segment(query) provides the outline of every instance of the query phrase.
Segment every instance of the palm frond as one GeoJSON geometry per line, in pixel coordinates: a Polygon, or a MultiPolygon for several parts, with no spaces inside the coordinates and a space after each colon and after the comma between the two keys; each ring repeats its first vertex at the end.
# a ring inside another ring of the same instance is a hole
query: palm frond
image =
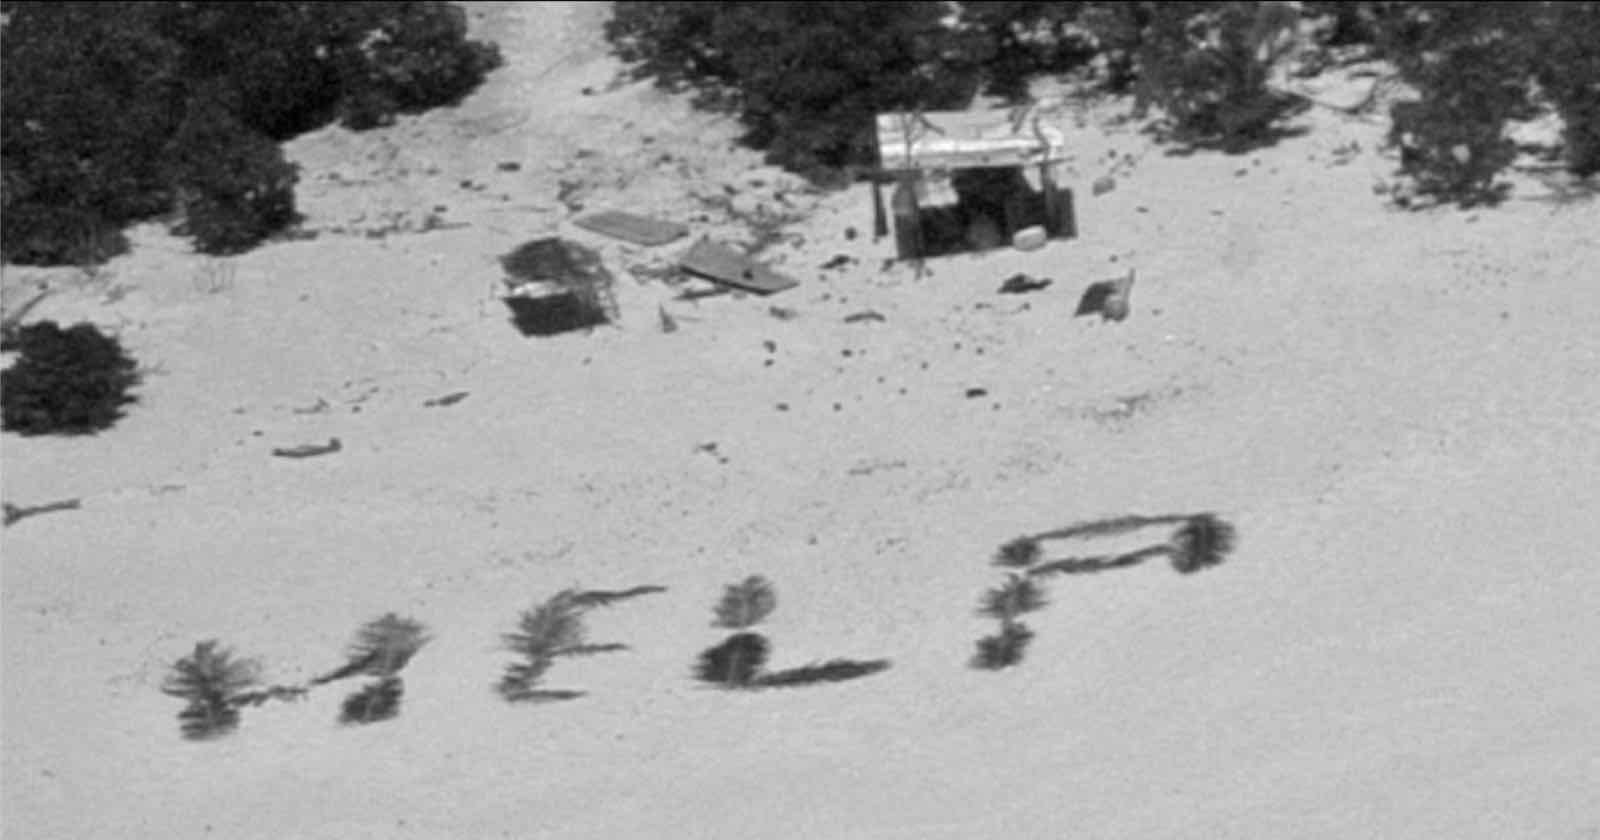
{"type": "Polygon", "coordinates": [[[979,614],[1005,621],[1009,621],[1019,615],[1041,609],[1047,602],[1041,587],[1032,579],[1013,572],[1004,584],[990,589],[984,593],[980,601],[979,614]]]}
{"type": "Polygon", "coordinates": [[[760,634],[745,632],[732,635],[718,645],[703,652],[696,667],[695,674],[698,679],[730,687],[744,687],[752,683],[765,663],[770,649],[768,641],[760,634]]]}
{"type": "Polygon", "coordinates": [[[249,659],[237,659],[230,650],[220,647],[217,640],[208,640],[197,643],[192,654],[175,662],[160,690],[165,694],[192,702],[200,701],[226,704],[236,695],[249,689],[259,682],[260,665],[257,661],[249,659]]]}
{"type": "Polygon", "coordinates": [[[1019,537],[1008,542],[1001,546],[994,559],[994,565],[1012,568],[1023,568],[1031,566],[1037,562],[1042,557],[1042,548],[1038,540],[1032,537],[1019,537]]]}
{"type": "Polygon", "coordinates": [[[823,682],[838,682],[861,678],[887,670],[891,664],[889,660],[872,660],[864,661],[844,659],[834,659],[826,662],[807,665],[766,674],[757,677],[752,684],[760,688],[805,686],[823,682]]]}
{"type": "Polygon", "coordinates": [[[1032,576],[1043,576],[1057,574],[1089,574],[1136,565],[1153,556],[1168,554],[1172,549],[1166,545],[1158,545],[1119,555],[1105,555],[1066,558],[1039,565],[1029,570],[1028,574],[1032,576]]]}
{"type": "Polygon", "coordinates": [[[978,641],[976,653],[971,663],[974,668],[986,670],[997,670],[1020,664],[1024,656],[1026,649],[1034,634],[1023,622],[1007,622],[1003,623],[1000,634],[983,637],[978,641]]]}
{"type": "Polygon", "coordinates": [[[1156,525],[1168,525],[1186,520],[1186,516],[1171,515],[1155,516],[1129,515],[1086,521],[1034,535],[1035,540],[1113,536],[1128,533],[1156,525]]]}
{"type": "Polygon", "coordinates": [[[390,613],[363,625],[349,649],[348,660],[351,665],[361,662],[363,666],[359,672],[383,678],[397,674],[430,639],[422,623],[390,613]]]}
{"type": "Polygon", "coordinates": [[[584,643],[585,630],[582,620],[582,608],[578,602],[578,592],[569,589],[561,591],[542,604],[523,613],[520,618],[517,632],[502,637],[507,648],[526,657],[552,656],[562,651],[581,647],[584,643]]]}
{"type": "Polygon", "coordinates": [[[761,576],[751,576],[739,584],[725,587],[724,595],[715,610],[716,615],[715,626],[738,630],[750,627],[765,619],[776,607],[776,595],[770,583],[761,576]]]}
{"type": "Polygon", "coordinates": [[[381,678],[345,698],[341,707],[340,722],[346,724],[368,724],[390,719],[398,715],[404,688],[400,677],[390,675],[381,678]]]}
{"type": "Polygon", "coordinates": [[[574,700],[586,696],[585,692],[576,690],[538,689],[525,687],[515,690],[502,692],[507,701],[521,703],[556,702],[574,700]]]}
{"type": "Polygon", "coordinates": [[[1235,547],[1237,542],[1236,531],[1232,525],[1210,513],[1202,513],[1189,518],[1177,529],[1172,537],[1170,550],[1175,570],[1183,574],[1190,574],[1222,563],[1235,547]]]}
{"type": "Polygon", "coordinates": [[[577,606],[587,608],[593,606],[609,606],[616,602],[646,595],[667,592],[667,587],[655,585],[642,585],[622,590],[588,590],[577,593],[573,598],[577,606]]]}

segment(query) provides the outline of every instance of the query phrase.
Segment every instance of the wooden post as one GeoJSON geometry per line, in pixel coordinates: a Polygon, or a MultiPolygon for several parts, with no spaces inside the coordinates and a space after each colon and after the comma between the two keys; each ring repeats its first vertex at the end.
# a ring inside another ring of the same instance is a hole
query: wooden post
{"type": "Polygon", "coordinates": [[[923,247],[920,219],[920,208],[916,195],[916,182],[921,174],[914,172],[906,172],[900,174],[891,202],[893,210],[898,259],[922,259],[923,247]]]}
{"type": "Polygon", "coordinates": [[[1060,186],[1056,177],[1056,170],[1060,164],[1046,163],[1040,166],[1040,174],[1046,209],[1046,231],[1053,238],[1077,238],[1077,229],[1073,196],[1071,190],[1060,186]]]}
{"type": "Polygon", "coordinates": [[[880,181],[875,175],[872,180],[872,188],[874,207],[874,242],[888,235],[888,225],[887,216],[883,199],[880,181]]]}

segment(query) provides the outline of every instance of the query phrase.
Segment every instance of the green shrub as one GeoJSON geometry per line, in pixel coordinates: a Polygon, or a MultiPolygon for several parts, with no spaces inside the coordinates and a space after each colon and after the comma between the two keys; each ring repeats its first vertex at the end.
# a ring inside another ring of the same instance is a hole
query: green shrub
{"type": "Polygon", "coordinates": [[[346,37],[359,34],[359,39],[343,49],[341,123],[357,130],[391,122],[395,114],[420,112],[437,107],[457,104],[481,83],[489,72],[503,64],[497,47],[467,40],[467,14],[456,4],[440,2],[341,3],[357,25],[345,24],[346,37]]]}
{"type": "Polygon", "coordinates": [[[43,265],[98,263],[127,247],[115,233],[128,219],[163,211],[169,204],[163,168],[152,146],[170,135],[182,116],[185,93],[177,79],[179,52],[151,31],[153,3],[13,3],[0,56],[0,257],[12,262],[43,265]]]}
{"type": "Polygon", "coordinates": [[[165,3],[9,2],[0,72],[0,257],[35,264],[98,262],[125,247],[114,232],[132,221],[160,215],[181,204],[201,251],[228,254],[250,247],[293,220],[292,175],[274,143],[335,120],[359,128],[385,123],[395,115],[458,102],[500,61],[494,47],[467,41],[464,12],[443,2],[179,2],[165,3]]]}
{"type": "Polygon", "coordinates": [[[1208,2],[1204,3],[1157,3],[1151,5],[1148,24],[1137,40],[1138,92],[1141,101],[1159,105],[1171,121],[1174,135],[1185,141],[1214,142],[1232,146],[1265,139],[1270,128],[1293,106],[1293,100],[1269,89],[1267,82],[1298,15],[1288,4],[1272,2],[1208,2]]]}
{"type": "Polygon", "coordinates": [[[1068,71],[1083,65],[1099,50],[1089,31],[1075,24],[1085,8],[1096,4],[1077,2],[1062,3],[1025,0],[1021,2],[982,2],[961,4],[961,24],[978,37],[965,42],[973,49],[967,60],[981,64],[986,92],[1013,101],[1026,99],[1030,76],[1068,71]]]}
{"type": "Polygon", "coordinates": [[[1531,115],[1529,80],[1534,70],[1533,53],[1538,40],[1536,18],[1522,4],[1500,3],[1428,2],[1396,5],[1379,21],[1379,44],[1407,82],[1415,88],[1420,99],[1399,104],[1392,113],[1391,141],[1401,148],[1403,173],[1414,179],[1417,193],[1432,199],[1469,205],[1496,199],[1505,192],[1497,177],[1515,159],[1515,146],[1505,134],[1507,121],[1531,115]]]}
{"type": "Polygon", "coordinates": [[[1541,4],[1541,30],[1544,34],[1536,54],[1536,77],[1563,120],[1565,151],[1569,170],[1582,178],[1600,172],[1600,2],[1557,2],[1541,4]]]}
{"type": "Polygon", "coordinates": [[[277,143],[239,121],[220,92],[197,96],[167,150],[172,182],[179,195],[184,216],[177,231],[192,236],[199,252],[213,255],[235,254],[248,250],[297,219],[293,191],[298,170],[288,162],[277,143]]]}
{"type": "Polygon", "coordinates": [[[961,107],[969,102],[979,83],[979,68],[969,59],[968,36],[944,24],[950,6],[937,2],[729,2],[716,5],[686,2],[625,2],[616,3],[608,35],[621,57],[640,62],[634,72],[669,87],[694,87],[736,109],[746,130],[745,143],[767,152],[768,161],[802,173],[875,161],[875,117],[878,112],[961,107]]]}
{"type": "Polygon", "coordinates": [[[55,434],[92,434],[112,426],[123,414],[123,405],[137,401],[128,391],[140,381],[136,362],[124,353],[119,340],[105,335],[91,323],[79,323],[63,331],[55,321],[45,321],[17,329],[14,344],[20,355],[15,363],[0,373],[0,403],[4,429],[26,435],[55,434]]]}

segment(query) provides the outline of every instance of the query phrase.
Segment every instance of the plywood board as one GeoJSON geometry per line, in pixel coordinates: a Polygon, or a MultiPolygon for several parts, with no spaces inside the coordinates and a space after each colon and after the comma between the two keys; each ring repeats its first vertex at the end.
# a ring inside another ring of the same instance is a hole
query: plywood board
{"type": "Polygon", "coordinates": [[[578,219],[574,223],[580,227],[636,244],[647,246],[656,246],[670,243],[688,234],[688,226],[678,223],[650,218],[621,211],[607,210],[578,219]]]}
{"type": "Polygon", "coordinates": [[[679,259],[680,266],[689,272],[717,282],[765,294],[781,291],[798,285],[798,281],[751,259],[729,246],[702,237],[679,259]]]}

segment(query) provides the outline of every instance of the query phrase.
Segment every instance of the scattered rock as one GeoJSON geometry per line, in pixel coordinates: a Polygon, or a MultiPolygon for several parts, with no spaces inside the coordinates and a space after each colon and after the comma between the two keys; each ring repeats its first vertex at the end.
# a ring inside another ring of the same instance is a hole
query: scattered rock
{"type": "Polygon", "coordinates": [[[343,449],[339,438],[333,437],[325,444],[315,444],[278,448],[271,450],[274,456],[289,458],[309,458],[334,453],[343,449]]]}
{"type": "Polygon", "coordinates": [[[1036,278],[1024,273],[1018,273],[1006,279],[999,288],[998,292],[1004,294],[1019,294],[1028,293],[1044,289],[1051,285],[1053,281],[1048,278],[1036,278]]]}
{"type": "Polygon", "coordinates": [[[971,399],[980,398],[986,396],[989,392],[984,388],[976,387],[966,389],[965,394],[966,398],[971,399]]]}
{"type": "Polygon", "coordinates": [[[511,172],[520,171],[521,167],[521,163],[514,161],[502,161],[497,166],[498,171],[511,172]]]}
{"type": "Polygon", "coordinates": [[[1018,231],[1013,235],[1012,244],[1014,249],[1025,252],[1039,250],[1048,242],[1048,234],[1042,226],[1031,226],[1018,231]]]}
{"type": "Polygon", "coordinates": [[[440,397],[426,400],[423,405],[426,407],[443,407],[455,404],[466,398],[470,392],[463,391],[459,391],[440,397]]]}
{"type": "Polygon", "coordinates": [[[1107,175],[1096,179],[1092,184],[1091,189],[1093,195],[1097,197],[1111,192],[1116,188],[1117,183],[1114,177],[1107,175]]]}

